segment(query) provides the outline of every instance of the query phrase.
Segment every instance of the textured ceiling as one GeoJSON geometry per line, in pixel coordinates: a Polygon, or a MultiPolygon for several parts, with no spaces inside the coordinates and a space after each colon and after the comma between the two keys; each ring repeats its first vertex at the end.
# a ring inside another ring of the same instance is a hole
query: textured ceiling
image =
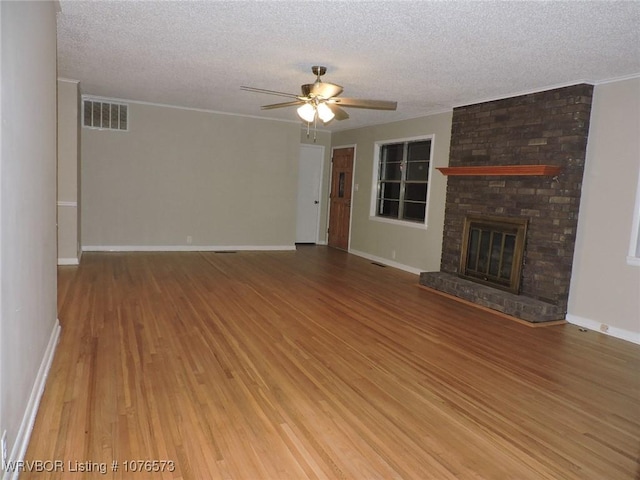
{"type": "Polygon", "coordinates": [[[329,69],[323,80],[344,86],[343,96],[398,101],[397,112],[348,109],[351,119],[329,124],[326,129],[340,130],[422,116],[466,104],[585,81],[591,83],[640,74],[640,1],[540,2],[330,1],[179,1],[61,1],[58,16],[58,76],[80,80],[82,93],[86,94],[295,121],[294,108],[261,111],[259,106],[287,99],[239,90],[244,85],[299,94],[301,84],[314,82],[311,65],[326,65],[329,69]]]}

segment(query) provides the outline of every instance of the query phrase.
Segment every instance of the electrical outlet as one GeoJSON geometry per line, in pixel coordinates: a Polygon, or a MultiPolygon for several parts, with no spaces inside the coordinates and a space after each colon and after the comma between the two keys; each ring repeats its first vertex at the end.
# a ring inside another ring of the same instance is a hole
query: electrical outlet
{"type": "Polygon", "coordinates": [[[187,244],[190,245],[192,244],[192,236],[190,235],[189,234],[186,238],[187,244]]]}
{"type": "Polygon", "coordinates": [[[395,261],[396,255],[396,250],[392,250],[391,255],[392,259],[394,259],[395,261]]]}
{"type": "Polygon", "coordinates": [[[2,467],[4,470],[4,468],[7,463],[8,457],[7,436],[7,431],[5,430],[2,434],[1,440],[0,441],[0,445],[2,461],[2,467]]]}

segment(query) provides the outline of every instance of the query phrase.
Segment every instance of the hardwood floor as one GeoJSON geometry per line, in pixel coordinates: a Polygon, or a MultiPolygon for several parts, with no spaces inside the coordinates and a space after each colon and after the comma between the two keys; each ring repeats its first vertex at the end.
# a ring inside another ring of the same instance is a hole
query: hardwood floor
{"type": "Polygon", "coordinates": [[[80,266],[59,268],[59,312],[62,334],[25,459],[60,461],[65,472],[25,473],[20,478],[249,479],[639,479],[640,425],[640,346],[568,325],[533,329],[418,288],[417,277],[326,247],[301,247],[295,252],[184,253],[85,253],[80,266]],[[165,472],[137,472],[136,460],[171,460],[176,470],[168,471],[171,464],[141,465],[165,472]],[[78,468],[98,470],[104,461],[107,472],[78,473],[78,468]]]}

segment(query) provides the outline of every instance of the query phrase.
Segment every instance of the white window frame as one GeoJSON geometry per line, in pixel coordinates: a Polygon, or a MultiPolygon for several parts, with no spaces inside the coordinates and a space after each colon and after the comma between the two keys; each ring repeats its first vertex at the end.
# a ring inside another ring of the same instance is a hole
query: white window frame
{"type": "Polygon", "coordinates": [[[627,258],[627,264],[634,266],[640,266],[640,172],[639,172],[637,184],[637,189],[635,199],[635,205],[630,238],[629,252],[627,258]]]}
{"type": "Polygon", "coordinates": [[[431,183],[433,178],[434,164],[434,160],[433,156],[434,152],[435,138],[434,134],[425,135],[395,139],[382,140],[374,142],[373,165],[373,170],[371,194],[370,212],[369,219],[374,221],[391,224],[399,225],[413,228],[426,229],[428,225],[430,199],[431,195],[431,183]],[[377,203],[379,183],[380,155],[381,147],[388,144],[404,143],[428,140],[431,142],[429,167],[428,175],[424,222],[420,222],[379,216],[377,214],[377,203]]]}

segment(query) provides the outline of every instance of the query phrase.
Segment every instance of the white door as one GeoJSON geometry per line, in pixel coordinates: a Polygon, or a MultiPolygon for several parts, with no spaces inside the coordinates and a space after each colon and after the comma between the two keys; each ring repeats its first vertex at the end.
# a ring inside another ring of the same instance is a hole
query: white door
{"type": "Polygon", "coordinates": [[[296,243],[317,243],[318,237],[320,214],[321,189],[324,155],[324,147],[316,145],[308,145],[304,144],[300,146],[297,205],[296,238],[296,243]]]}

